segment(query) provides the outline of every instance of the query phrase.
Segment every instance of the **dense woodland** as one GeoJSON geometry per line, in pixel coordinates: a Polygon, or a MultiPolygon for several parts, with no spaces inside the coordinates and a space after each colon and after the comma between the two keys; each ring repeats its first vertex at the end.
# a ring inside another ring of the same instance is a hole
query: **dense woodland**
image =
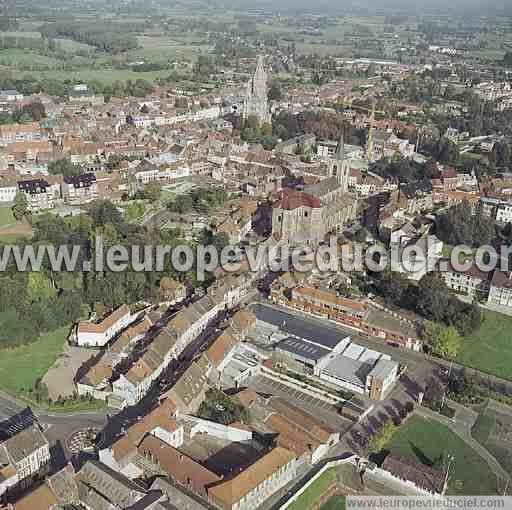
{"type": "Polygon", "coordinates": [[[94,46],[103,51],[114,54],[133,49],[138,47],[137,38],[132,34],[135,32],[144,31],[146,25],[143,23],[139,24],[129,23],[117,23],[98,21],[89,23],[77,22],[70,20],[64,20],[54,23],[50,23],[42,26],[40,30],[43,36],[52,39],[63,37],[70,38],[78,42],[94,46]]]}
{"type": "MultiPolygon", "coordinates": [[[[43,261],[41,272],[17,272],[11,258],[6,272],[0,278],[0,285],[3,290],[0,294],[0,345],[14,345],[34,341],[40,334],[76,320],[83,309],[99,303],[114,307],[124,303],[132,303],[142,300],[158,301],[159,281],[164,276],[170,276],[196,287],[209,282],[197,282],[195,267],[186,273],[179,273],[172,268],[169,257],[166,257],[164,272],[136,272],[131,265],[123,273],[113,272],[106,268],[102,271],[82,272],[82,261],[94,259],[95,236],[102,235],[104,239],[104,254],[112,245],[123,245],[130,251],[132,246],[140,246],[140,263],[144,261],[144,245],[168,245],[172,247],[186,243],[177,231],[154,230],[126,223],[117,207],[107,201],[98,201],[90,205],[88,213],[69,219],[63,219],[50,214],[45,214],[34,218],[34,237],[30,242],[36,249],[38,245],[53,245],[57,251],[59,246],[81,246],[76,270],[72,272],[55,272],[51,270],[48,258],[43,261]]],[[[27,241],[19,243],[22,248],[27,241]]]]}

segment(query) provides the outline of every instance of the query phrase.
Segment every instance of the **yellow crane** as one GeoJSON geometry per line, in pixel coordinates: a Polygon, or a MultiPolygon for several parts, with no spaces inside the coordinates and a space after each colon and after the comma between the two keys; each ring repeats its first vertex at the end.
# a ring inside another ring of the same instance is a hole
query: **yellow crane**
{"type": "Polygon", "coordinates": [[[367,160],[371,162],[373,159],[373,135],[375,116],[375,100],[373,100],[372,103],[372,107],[370,119],[369,129],[367,141],[367,149],[366,154],[367,160]]]}

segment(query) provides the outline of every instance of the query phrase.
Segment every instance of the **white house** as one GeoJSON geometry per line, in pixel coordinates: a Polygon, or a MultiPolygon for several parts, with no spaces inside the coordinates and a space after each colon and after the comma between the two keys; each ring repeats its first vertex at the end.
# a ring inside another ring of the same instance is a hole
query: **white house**
{"type": "Polygon", "coordinates": [[[136,315],[132,315],[128,306],[122,305],[99,323],[81,321],[75,327],[70,339],[79,346],[86,347],[103,347],[119,333],[136,319],[136,315]]]}
{"type": "Polygon", "coordinates": [[[16,487],[26,488],[30,486],[36,477],[45,475],[48,471],[51,459],[49,442],[46,438],[37,424],[34,424],[6,440],[0,444],[0,488],[0,497],[11,488],[16,487]]]}
{"type": "Polygon", "coordinates": [[[11,182],[7,180],[0,180],[0,202],[8,203],[13,202],[18,190],[18,187],[15,181],[11,182]]]}

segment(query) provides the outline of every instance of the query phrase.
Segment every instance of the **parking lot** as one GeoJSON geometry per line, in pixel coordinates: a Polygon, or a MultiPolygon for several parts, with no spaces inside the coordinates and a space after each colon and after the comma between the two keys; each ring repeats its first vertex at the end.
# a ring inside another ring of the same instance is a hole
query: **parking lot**
{"type": "Polygon", "coordinates": [[[343,431],[349,428],[353,422],[339,415],[336,408],[331,404],[306,394],[283,384],[260,375],[249,379],[246,384],[255,391],[259,393],[278,396],[284,398],[292,404],[325,421],[335,427],[336,430],[343,431]]]}

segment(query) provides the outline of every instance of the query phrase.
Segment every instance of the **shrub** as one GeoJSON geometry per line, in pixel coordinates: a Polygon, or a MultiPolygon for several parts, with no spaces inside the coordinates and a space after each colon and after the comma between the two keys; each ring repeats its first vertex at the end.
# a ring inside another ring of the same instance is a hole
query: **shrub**
{"type": "Polygon", "coordinates": [[[455,415],[455,410],[452,408],[446,405],[444,405],[440,410],[440,414],[449,418],[453,418],[455,415]]]}

